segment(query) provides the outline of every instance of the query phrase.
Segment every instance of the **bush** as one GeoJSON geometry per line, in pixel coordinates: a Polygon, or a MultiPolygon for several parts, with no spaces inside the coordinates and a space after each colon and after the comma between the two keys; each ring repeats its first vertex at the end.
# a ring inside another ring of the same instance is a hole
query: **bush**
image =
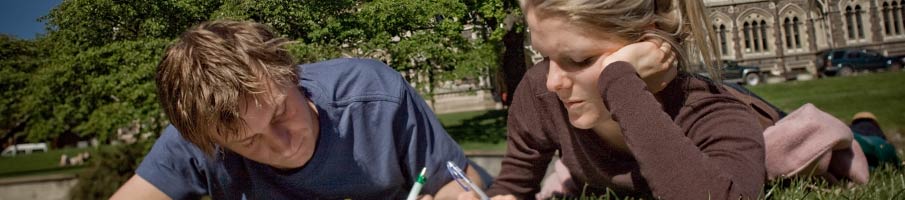
{"type": "Polygon", "coordinates": [[[109,148],[101,148],[96,155],[92,155],[87,168],[78,175],[78,182],[70,191],[70,197],[75,200],[88,199],[107,199],[127,180],[134,175],[135,171],[154,142],[154,140],[142,140],[132,144],[115,145],[109,148]]]}

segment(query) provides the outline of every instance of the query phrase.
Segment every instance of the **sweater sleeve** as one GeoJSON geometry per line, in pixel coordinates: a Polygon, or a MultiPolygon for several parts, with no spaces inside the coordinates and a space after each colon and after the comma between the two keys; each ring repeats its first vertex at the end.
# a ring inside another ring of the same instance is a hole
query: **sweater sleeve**
{"type": "Polygon", "coordinates": [[[663,110],[653,94],[648,91],[645,84],[635,71],[631,64],[624,62],[615,62],[606,67],[599,77],[598,88],[606,107],[610,110],[613,117],[620,125],[627,144],[639,165],[641,173],[647,182],[654,196],[667,199],[753,199],[759,196],[765,180],[763,131],[753,115],[741,102],[725,96],[707,97],[691,102],[686,102],[684,108],[674,120],[663,110]]]}
{"type": "Polygon", "coordinates": [[[500,172],[488,191],[489,196],[510,194],[520,199],[533,199],[535,194],[540,191],[540,184],[545,174],[548,165],[556,150],[547,137],[543,130],[541,117],[537,116],[541,105],[534,93],[530,78],[524,78],[515,92],[513,102],[510,106],[507,127],[507,152],[501,164],[500,172]]]}

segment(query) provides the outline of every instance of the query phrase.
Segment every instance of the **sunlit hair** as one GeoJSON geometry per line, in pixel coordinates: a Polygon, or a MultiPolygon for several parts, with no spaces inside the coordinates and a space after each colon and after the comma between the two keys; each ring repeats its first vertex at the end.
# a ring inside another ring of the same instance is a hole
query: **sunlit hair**
{"type": "Polygon", "coordinates": [[[268,26],[253,22],[231,21],[210,21],[188,29],[177,41],[168,48],[158,67],[156,78],[157,91],[163,108],[170,121],[181,133],[184,138],[197,146],[208,155],[213,155],[215,148],[212,136],[216,134],[228,138],[235,137],[236,133],[246,127],[245,121],[241,118],[240,107],[246,105],[245,100],[266,101],[272,104],[276,89],[271,85],[284,86],[294,85],[298,80],[295,62],[288,52],[282,48],[289,40],[279,37],[268,26]]]}
{"type": "Polygon", "coordinates": [[[651,37],[660,38],[671,44],[678,56],[680,70],[687,71],[691,63],[701,62],[713,79],[719,80],[718,65],[719,52],[715,50],[716,42],[703,3],[699,0],[521,0],[522,8],[536,10],[536,15],[541,18],[548,17],[566,17],[569,23],[573,23],[581,27],[585,27],[593,31],[600,31],[613,34],[629,41],[642,41],[651,37]],[[650,26],[655,25],[655,30],[650,26]]]}

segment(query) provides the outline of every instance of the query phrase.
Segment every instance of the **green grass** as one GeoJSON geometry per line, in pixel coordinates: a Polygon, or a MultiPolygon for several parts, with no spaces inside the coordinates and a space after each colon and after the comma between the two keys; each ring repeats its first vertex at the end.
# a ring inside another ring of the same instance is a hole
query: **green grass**
{"type": "MultiPolygon", "coordinates": [[[[810,103],[847,123],[855,113],[866,110],[875,114],[885,133],[898,148],[898,152],[901,157],[905,146],[901,133],[905,133],[905,72],[900,73],[879,73],[848,77],[837,77],[806,81],[797,81],[757,86],[748,88],[785,111],[790,112],[806,103],[810,103]]],[[[871,179],[868,185],[855,187],[833,186],[819,180],[800,178],[768,184],[764,191],[764,198],[773,199],[905,199],[905,170],[900,169],[882,168],[871,172],[871,179]]],[[[458,139],[457,134],[501,134],[496,131],[505,132],[505,122],[502,128],[492,128],[485,127],[494,123],[486,116],[493,115],[486,111],[440,114],[440,119],[451,134],[458,139]],[[480,128],[471,130],[488,130],[490,131],[463,132],[462,126],[467,125],[469,121],[480,121],[480,128]]],[[[460,141],[464,150],[505,150],[505,143],[484,143],[470,140],[460,141]]],[[[633,199],[620,197],[611,194],[600,196],[585,196],[577,199],[633,199]]],[[[497,117],[505,116],[496,112],[497,117]]]]}
{"type": "Polygon", "coordinates": [[[449,134],[458,142],[463,149],[471,151],[504,151],[506,147],[505,141],[506,127],[506,118],[507,112],[504,110],[489,110],[485,111],[480,111],[453,113],[438,115],[439,119],[449,134]]]}
{"type": "Polygon", "coordinates": [[[808,81],[799,81],[750,87],[748,88],[784,110],[790,112],[806,103],[810,103],[846,122],[850,121],[852,116],[859,111],[871,111],[879,118],[879,122],[884,129],[900,133],[905,127],[905,73],[898,73],[882,73],[870,74],[852,77],[837,77],[808,81]]]}
{"type": "Polygon", "coordinates": [[[63,149],[51,150],[47,152],[29,154],[12,157],[0,157],[0,178],[29,175],[44,174],[55,174],[62,173],[73,174],[77,173],[83,169],[85,165],[78,166],[60,167],[59,163],[61,155],[65,154],[69,156],[73,156],[79,153],[89,151],[93,156],[97,151],[92,148],[86,148],[80,149],[70,148],[68,149],[63,149]]]}
{"type": "MultiPolygon", "coordinates": [[[[898,135],[905,132],[905,73],[876,73],[850,77],[834,77],[808,81],[795,81],[776,84],[762,85],[748,88],[783,110],[790,112],[806,103],[810,103],[846,122],[851,120],[852,115],[861,111],[869,111],[875,114],[887,135],[898,135]]],[[[473,112],[452,113],[438,115],[440,120],[449,133],[467,150],[505,150],[504,141],[488,142],[482,135],[505,137],[505,111],[475,111],[473,112]]],[[[905,142],[892,137],[894,141],[901,149],[905,142]]]]}

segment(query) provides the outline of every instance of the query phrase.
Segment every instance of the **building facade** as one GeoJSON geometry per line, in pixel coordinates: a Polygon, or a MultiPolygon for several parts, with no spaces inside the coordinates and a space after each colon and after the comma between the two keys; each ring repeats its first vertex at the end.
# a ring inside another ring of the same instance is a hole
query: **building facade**
{"type": "Polygon", "coordinates": [[[744,65],[759,66],[762,70],[770,72],[774,75],[792,75],[802,73],[816,73],[816,60],[821,52],[830,49],[859,48],[876,50],[890,56],[905,54],[905,8],[905,0],[703,0],[709,12],[723,60],[734,60],[744,65]]]}

